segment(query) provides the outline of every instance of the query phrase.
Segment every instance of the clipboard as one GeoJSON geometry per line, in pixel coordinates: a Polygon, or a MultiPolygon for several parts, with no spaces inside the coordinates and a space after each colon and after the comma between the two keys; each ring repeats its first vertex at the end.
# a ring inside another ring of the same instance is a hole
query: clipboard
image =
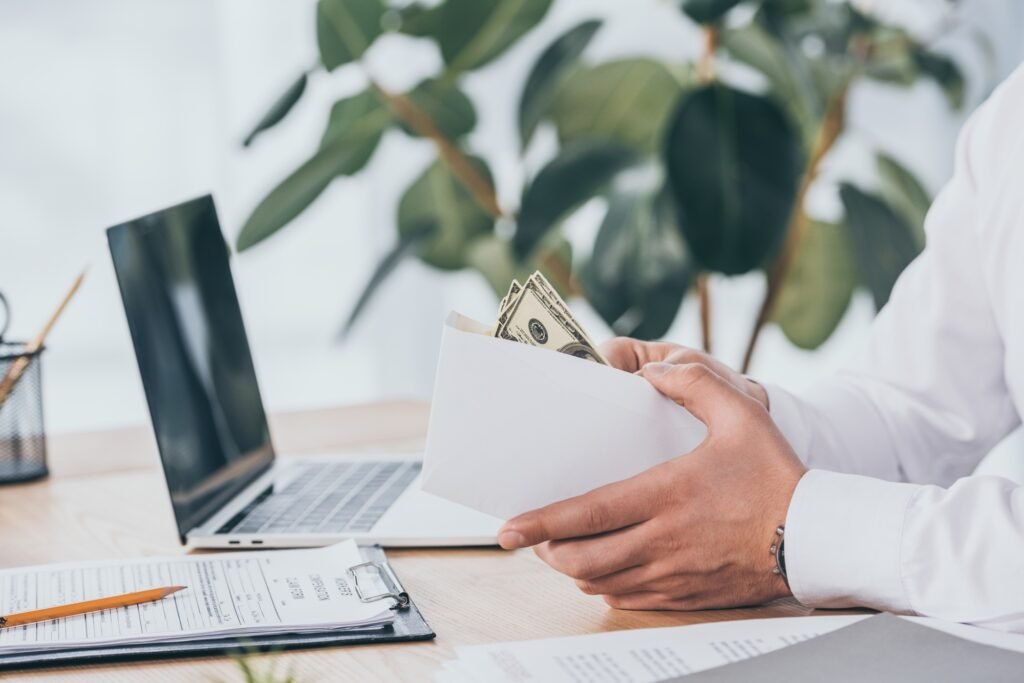
{"type": "Polygon", "coordinates": [[[42,653],[36,652],[0,655],[0,672],[17,669],[44,668],[72,665],[112,663],[129,661],[248,654],[333,646],[422,641],[431,640],[437,637],[390,566],[381,546],[361,546],[360,551],[366,561],[348,570],[358,597],[364,602],[391,600],[395,615],[394,623],[381,627],[314,634],[279,634],[238,638],[206,639],[194,642],[151,643],[122,646],[91,647],[42,653]],[[384,590],[370,586],[378,583],[384,590]]]}

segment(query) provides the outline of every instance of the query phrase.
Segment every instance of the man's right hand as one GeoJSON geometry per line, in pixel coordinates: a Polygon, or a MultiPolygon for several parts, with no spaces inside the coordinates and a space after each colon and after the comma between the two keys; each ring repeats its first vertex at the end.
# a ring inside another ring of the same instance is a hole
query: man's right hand
{"type": "Polygon", "coordinates": [[[711,370],[743,393],[758,401],[768,410],[769,405],[767,392],[762,386],[706,353],[692,348],[666,342],[645,342],[629,338],[621,337],[609,340],[600,346],[600,351],[610,364],[618,369],[633,373],[639,372],[648,363],[664,362],[674,364],[700,364],[711,370]]]}

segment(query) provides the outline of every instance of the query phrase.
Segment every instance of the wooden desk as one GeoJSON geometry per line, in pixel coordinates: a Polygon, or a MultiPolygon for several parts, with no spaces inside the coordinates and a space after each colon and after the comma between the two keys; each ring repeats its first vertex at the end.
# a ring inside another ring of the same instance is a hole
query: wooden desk
{"type": "MultiPolygon", "coordinates": [[[[461,645],[745,618],[806,615],[812,612],[789,600],[761,608],[691,613],[628,612],[609,609],[600,598],[580,594],[570,580],[549,569],[529,551],[509,553],[496,549],[396,550],[388,552],[396,570],[438,635],[435,642],[334,648],[282,653],[256,659],[261,671],[273,656],[279,672],[292,671],[302,683],[349,681],[425,681],[461,645]]],[[[37,483],[0,488],[0,567],[62,561],[182,553],[152,439],[148,427],[50,438],[51,478],[37,483]]],[[[426,404],[401,402],[281,415],[271,421],[277,449],[292,452],[416,450],[421,447],[428,413],[426,404]]],[[[237,665],[226,658],[197,658],[94,667],[73,667],[0,675],[1,680],[49,681],[68,680],[101,683],[160,681],[242,681],[237,665]]]]}

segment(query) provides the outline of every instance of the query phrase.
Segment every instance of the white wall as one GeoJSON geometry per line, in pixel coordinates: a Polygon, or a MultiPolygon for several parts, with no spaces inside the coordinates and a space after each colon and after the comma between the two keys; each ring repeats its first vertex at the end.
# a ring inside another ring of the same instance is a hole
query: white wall
{"type": "MultiPolygon", "coordinates": [[[[232,238],[257,200],[316,147],[331,101],[362,87],[356,74],[316,75],[304,101],[283,124],[246,152],[237,144],[254,120],[297,72],[316,61],[312,0],[36,0],[25,2],[0,3],[0,287],[15,305],[13,337],[30,337],[84,263],[92,264],[87,284],[51,338],[46,359],[46,419],[55,432],[145,422],[145,409],[102,228],[200,193],[215,191],[226,233],[232,238]]],[[[394,240],[394,205],[404,186],[431,158],[430,146],[390,135],[365,175],[335,182],[325,195],[280,236],[235,260],[236,273],[267,404],[276,410],[397,396],[429,396],[441,318],[450,307],[484,319],[493,315],[494,299],[475,273],[441,277],[416,263],[405,264],[383,291],[349,342],[336,344],[335,332],[376,259],[394,240]]],[[[523,173],[517,162],[513,114],[519,86],[529,64],[550,39],[582,17],[603,16],[608,22],[592,48],[593,58],[640,53],[687,59],[699,49],[696,33],[667,1],[563,0],[530,39],[466,84],[482,116],[473,142],[493,164],[502,197],[514,205],[523,173]]],[[[851,102],[856,135],[879,141],[899,154],[936,190],[950,173],[953,139],[963,117],[949,112],[935,86],[922,84],[909,93],[882,87],[859,88],[851,102]]],[[[776,329],[767,329],[756,365],[759,376],[799,386],[838,364],[859,346],[872,311],[868,300],[859,298],[835,338],[814,355],[790,349],[776,329]]],[[[971,70],[973,103],[983,96],[984,81],[1001,77],[1021,59],[1024,6],[1010,0],[970,2],[972,19],[987,32],[996,52],[991,66],[963,40],[951,39],[971,70]]],[[[758,300],[758,277],[714,281],[715,325],[719,351],[732,362],[739,358],[758,300]]],[[[440,64],[433,45],[391,36],[370,55],[370,69],[394,88],[413,82],[440,64]]],[[[892,3],[918,27],[928,27],[938,2],[892,3]]],[[[688,303],[669,338],[696,344],[695,312],[688,303]]],[[[861,174],[868,163],[849,146],[834,159],[833,172],[861,174]]],[[[574,223],[582,233],[599,217],[600,206],[588,206],[574,223]]],[[[814,199],[826,207],[835,199],[825,194],[814,199]]]]}

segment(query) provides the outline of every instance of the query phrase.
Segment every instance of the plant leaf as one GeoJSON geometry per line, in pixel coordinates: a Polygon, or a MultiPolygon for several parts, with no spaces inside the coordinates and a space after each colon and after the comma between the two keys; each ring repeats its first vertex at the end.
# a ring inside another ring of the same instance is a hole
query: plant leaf
{"type": "Polygon", "coordinates": [[[403,9],[400,13],[402,20],[401,32],[420,37],[431,37],[438,43],[447,68],[447,76],[450,80],[465,71],[480,68],[500,55],[523,35],[543,19],[552,4],[552,0],[446,0],[435,7],[414,4],[403,9]]]}
{"type": "Polygon", "coordinates": [[[846,219],[857,260],[860,282],[870,290],[878,310],[884,306],[899,275],[920,251],[909,225],[904,220],[879,198],[863,192],[851,184],[843,183],[840,188],[840,197],[846,211],[846,219]]]}
{"type": "Polygon", "coordinates": [[[319,0],[317,7],[316,27],[321,61],[328,71],[361,58],[368,48],[382,32],[382,19],[386,9],[383,0],[319,0]]]}
{"type": "Polygon", "coordinates": [[[528,256],[554,226],[572,210],[591,198],[612,180],[615,175],[637,162],[637,153],[623,146],[609,143],[581,141],[561,150],[556,158],[543,167],[523,194],[517,227],[513,240],[516,256],[521,260],[528,256]]]}
{"type": "Polygon", "coordinates": [[[836,329],[846,312],[857,284],[857,270],[847,229],[844,225],[812,221],[800,242],[790,271],[781,289],[772,314],[772,320],[779,324],[788,339],[799,348],[813,350],[822,345],[836,329]]]}
{"type": "Polygon", "coordinates": [[[876,164],[881,183],[881,194],[890,207],[900,215],[912,229],[917,242],[923,247],[924,241],[924,228],[925,218],[931,204],[930,196],[917,179],[907,168],[890,156],[880,153],[876,157],[876,164]]]}
{"type": "Polygon", "coordinates": [[[556,126],[561,144],[566,145],[582,140],[600,140],[617,142],[645,152],[654,152],[662,139],[666,123],[673,107],[686,85],[674,76],[662,63],[647,58],[634,58],[604,63],[594,67],[580,67],[565,78],[552,103],[549,116],[556,126]]]}
{"type": "Polygon", "coordinates": [[[769,82],[771,91],[780,105],[786,107],[800,127],[807,147],[811,146],[816,138],[826,99],[817,93],[813,71],[807,60],[793,48],[754,22],[737,29],[723,29],[720,34],[721,44],[730,58],[741,62],[761,72],[769,82]]]}
{"type": "Polygon", "coordinates": [[[682,0],[681,5],[684,12],[694,21],[703,24],[714,23],[718,21],[730,10],[738,4],[741,0],[682,0]]]}
{"type": "MultiPolygon", "coordinates": [[[[406,235],[430,225],[430,239],[420,245],[417,252],[419,257],[428,264],[444,270],[456,270],[467,266],[466,254],[469,244],[477,238],[494,233],[494,219],[482,209],[473,197],[451,173],[447,165],[437,160],[408,189],[400,202],[398,212],[398,230],[400,235],[406,235]]],[[[492,174],[480,158],[469,157],[470,162],[474,164],[483,176],[490,180],[492,174]]]]}
{"type": "Polygon", "coordinates": [[[878,24],[868,32],[871,56],[866,64],[865,75],[873,79],[906,87],[912,85],[918,76],[918,68],[914,60],[914,46],[909,36],[902,29],[878,24]]]}
{"type": "Polygon", "coordinates": [[[384,132],[392,121],[389,112],[372,92],[367,91],[358,95],[340,100],[332,108],[328,124],[317,153],[284,180],[262,200],[246,221],[237,239],[237,250],[243,251],[268,238],[286,225],[310,205],[336,177],[354,174],[363,168],[373,154],[384,132]]]}
{"type": "Polygon", "coordinates": [[[374,92],[368,90],[356,95],[338,100],[332,107],[326,128],[321,140],[321,148],[343,143],[359,147],[365,154],[356,156],[361,162],[355,167],[346,169],[345,174],[351,174],[360,170],[376,147],[382,134],[394,123],[394,118],[389,109],[374,92]]]}
{"type": "Polygon", "coordinates": [[[300,99],[306,88],[308,81],[308,72],[303,72],[296,80],[292,82],[286,90],[273,104],[243,141],[243,146],[248,147],[260,133],[269,129],[281,121],[291,110],[300,99]]]}
{"type": "Polygon", "coordinates": [[[362,314],[380,285],[384,282],[404,259],[415,252],[431,235],[435,226],[429,223],[425,223],[421,225],[408,227],[404,234],[400,233],[396,244],[378,263],[348,316],[339,334],[339,338],[343,339],[348,336],[357,320],[362,314]]]}
{"type": "Polygon", "coordinates": [[[598,232],[591,258],[581,270],[580,279],[589,302],[616,333],[647,340],[659,338],[667,333],[696,274],[670,210],[664,210],[667,195],[633,190],[617,189],[610,194],[608,211],[598,232]]]}
{"type": "MultiPolygon", "coordinates": [[[[458,88],[440,79],[425,79],[406,95],[414,105],[429,117],[436,127],[450,140],[455,140],[471,132],[477,123],[476,113],[472,103],[458,88]]],[[[418,133],[403,122],[402,127],[409,135],[419,137],[418,133]]]]}
{"type": "Polygon", "coordinates": [[[235,244],[238,251],[245,251],[273,235],[300,214],[323,192],[333,179],[359,163],[366,151],[346,144],[336,144],[321,149],[285,179],[267,195],[253,211],[243,226],[235,244]]]}
{"type": "Polygon", "coordinates": [[[960,110],[964,105],[966,87],[964,75],[957,64],[951,58],[923,48],[915,51],[913,57],[915,63],[920,73],[934,79],[942,89],[951,107],[955,110],[960,110]]]}
{"type": "Polygon", "coordinates": [[[786,232],[803,169],[800,138],[781,109],[770,100],[716,84],[702,88],[685,98],[672,119],[665,149],[669,186],[679,217],[680,226],[692,254],[704,268],[730,275],[744,273],[763,265],[773,256],[786,232]]]}
{"type": "Polygon", "coordinates": [[[563,34],[546,48],[532,68],[522,92],[519,107],[519,130],[523,149],[526,148],[538,124],[543,118],[554,100],[558,87],[569,71],[575,64],[603,23],[599,20],[588,20],[576,26],[563,34]]]}

